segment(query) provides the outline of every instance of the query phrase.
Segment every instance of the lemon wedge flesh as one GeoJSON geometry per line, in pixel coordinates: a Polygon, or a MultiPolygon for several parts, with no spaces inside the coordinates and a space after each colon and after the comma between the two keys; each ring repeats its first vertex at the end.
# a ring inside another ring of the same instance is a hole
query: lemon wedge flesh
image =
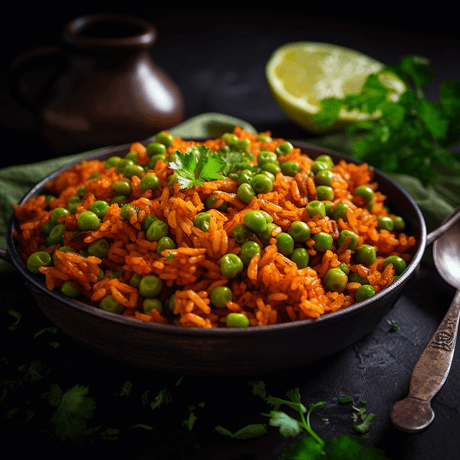
{"type": "MultiPolygon", "coordinates": [[[[265,75],[270,89],[276,102],[291,120],[302,127],[310,131],[321,131],[311,117],[320,110],[320,101],[327,97],[343,98],[347,95],[361,91],[368,75],[377,73],[384,68],[384,64],[360,52],[347,48],[327,43],[309,42],[297,42],[286,44],[276,49],[272,54],[266,64],[265,75]]],[[[383,84],[390,89],[389,99],[397,101],[406,88],[405,84],[393,74],[388,72],[382,72],[379,77],[383,84]]],[[[348,112],[343,109],[337,121],[325,130],[334,129],[351,122],[379,118],[379,112],[372,114],[361,113],[356,110],[348,112]]]]}

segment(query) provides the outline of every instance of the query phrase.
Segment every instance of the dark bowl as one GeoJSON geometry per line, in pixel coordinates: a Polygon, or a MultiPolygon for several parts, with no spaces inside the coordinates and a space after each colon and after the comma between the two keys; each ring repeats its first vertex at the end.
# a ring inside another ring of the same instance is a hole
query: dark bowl
{"type": "MultiPolygon", "coordinates": [[[[342,350],[359,340],[373,329],[384,317],[395,303],[420,263],[426,246],[426,227],[422,213],[412,198],[397,184],[377,169],[373,168],[380,190],[388,197],[386,202],[394,214],[404,216],[407,234],[414,236],[417,242],[415,254],[404,272],[394,283],[371,298],[339,311],[327,314],[316,319],[261,327],[204,329],[200,328],[189,328],[145,322],[104,311],[79,301],[70,299],[55,291],[49,291],[42,279],[30,273],[17,252],[13,236],[17,223],[13,215],[10,219],[6,236],[8,253],[12,263],[18,270],[43,312],[55,326],[77,342],[102,355],[139,367],[165,372],[190,375],[252,375],[294,368],[329,356],[342,350]]],[[[291,141],[312,159],[321,154],[329,154],[336,163],[340,159],[359,164],[357,160],[326,149],[301,142],[291,141]]],[[[113,155],[122,155],[128,152],[129,144],[116,147],[110,147],[88,155],[85,159],[105,159],[113,155]]],[[[31,196],[43,193],[47,183],[72,164],[58,170],[40,182],[22,199],[21,204],[31,196]]]]}

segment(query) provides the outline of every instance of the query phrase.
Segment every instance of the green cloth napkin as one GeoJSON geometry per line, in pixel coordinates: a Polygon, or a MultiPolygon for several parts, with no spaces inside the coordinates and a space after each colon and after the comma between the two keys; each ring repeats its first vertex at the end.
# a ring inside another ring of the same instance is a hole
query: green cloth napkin
{"type": "MultiPolygon", "coordinates": [[[[5,236],[8,221],[12,213],[12,205],[18,203],[29,190],[37,183],[56,170],[91,153],[102,149],[98,149],[87,152],[57,158],[27,165],[11,166],[0,170],[0,248],[6,249],[6,240],[5,236]]],[[[460,177],[449,177],[449,171],[444,171],[443,180],[425,188],[418,179],[403,174],[391,175],[414,199],[424,214],[429,232],[438,226],[447,215],[460,205],[460,177]]],[[[233,131],[235,126],[239,126],[251,132],[256,132],[255,128],[247,122],[228,115],[217,113],[205,113],[185,121],[170,130],[173,135],[183,137],[218,137],[224,133],[233,131]]],[[[349,154],[350,148],[341,135],[331,135],[323,138],[306,141],[316,145],[321,145],[342,153],[349,154]]],[[[13,267],[0,259],[0,273],[15,271],[13,267]]],[[[155,136],[150,139],[154,140],[155,136]]]]}

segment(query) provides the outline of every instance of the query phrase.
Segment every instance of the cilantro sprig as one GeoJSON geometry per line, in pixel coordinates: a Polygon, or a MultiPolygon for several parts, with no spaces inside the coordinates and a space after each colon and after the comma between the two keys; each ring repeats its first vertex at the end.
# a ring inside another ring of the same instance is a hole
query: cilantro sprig
{"type": "Polygon", "coordinates": [[[453,149],[460,142],[460,82],[452,80],[443,81],[440,86],[440,98],[433,103],[424,96],[423,87],[434,81],[435,73],[429,66],[429,60],[419,55],[403,56],[397,66],[388,65],[377,74],[369,75],[360,93],[349,94],[342,99],[334,98],[326,98],[321,101],[321,110],[312,117],[322,129],[330,125],[339,117],[341,109],[351,111],[356,109],[360,112],[381,116],[374,120],[358,121],[346,126],[345,133],[352,146],[352,155],[357,158],[374,166],[387,173],[405,173],[418,178],[425,184],[432,182],[437,176],[436,167],[447,166],[460,174],[460,154],[453,149]],[[388,72],[395,74],[406,84],[407,90],[396,100],[390,97],[391,89],[384,85],[379,77],[388,72]]]}
{"type": "Polygon", "coordinates": [[[205,182],[215,180],[222,179],[222,173],[227,164],[221,156],[216,152],[212,151],[204,145],[192,146],[188,148],[185,153],[175,150],[175,159],[169,163],[169,168],[174,169],[175,173],[174,175],[180,185],[181,189],[188,188],[201,185],[205,182]]]}

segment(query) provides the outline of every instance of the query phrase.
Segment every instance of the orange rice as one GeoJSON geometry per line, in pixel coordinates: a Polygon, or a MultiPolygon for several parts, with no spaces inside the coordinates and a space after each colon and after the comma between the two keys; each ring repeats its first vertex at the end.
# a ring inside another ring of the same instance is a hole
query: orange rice
{"type": "MultiPolygon", "coordinates": [[[[122,218],[119,204],[111,204],[98,229],[93,231],[80,231],[77,224],[78,215],[89,208],[95,200],[112,201],[112,181],[125,179],[112,168],[106,169],[102,160],[87,160],[66,170],[47,185],[48,193],[56,197],[48,203],[44,195],[32,197],[22,205],[13,206],[20,228],[14,234],[20,254],[25,263],[30,255],[37,251],[45,251],[55,256],[53,266],[39,268],[48,289],[53,290],[70,280],[86,302],[97,308],[101,299],[110,294],[123,306],[122,315],[139,320],[188,327],[226,327],[226,316],[232,312],[242,313],[248,318],[250,326],[262,326],[314,318],[355,304],[355,293],[361,284],[349,281],[343,292],[331,292],[325,286],[324,277],[329,269],[345,263],[351,272],[356,272],[367,278],[376,293],[393,283],[395,271],[390,263],[383,271],[382,264],[387,256],[397,255],[409,263],[416,243],[414,237],[401,233],[378,229],[377,216],[386,215],[392,216],[384,205],[386,197],[379,190],[372,171],[367,164],[356,165],[342,160],[332,167],[334,196],[332,207],[341,202],[348,203],[347,220],[307,215],[306,205],[317,198],[314,180],[309,173],[313,160],[296,148],[279,158],[280,163],[294,160],[301,168],[294,177],[277,173],[271,192],[257,195],[247,205],[237,198],[238,182],[230,178],[212,181],[187,189],[180,189],[178,184],[168,187],[168,178],[174,172],[164,161],[158,161],[152,171],[161,180],[158,189],[141,192],[137,175],[132,177],[129,203],[139,210],[128,219],[122,218]],[[277,226],[268,242],[263,244],[254,233],[251,239],[261,244],[261,251],[236,278],[228,279],[220,273],[220,259],[227,253],[239,254],[242,246],[235,241],[233,229],[244,221],[244,215],[251,210],[267,211],[277,226]],[[308,223],[312,234],[326,232],[333,236],[333,247],[323,253],[316,252],[312,237],[305,242],[310,258],[308,267],[301,269],[287,257],[278,252],[275,237],[297,220],[308,223]],[[75,214],[66,215],[58,220],[66,226],[63,245],[73,248],[77,252],[61,252],[59,243],[46,246],[42,226],[49,221],[52,210],[58,207],[66,207],[68,199],[84,184],[86,192],[75,214]],[[134,274],[158,276],[163,283],[159,297],[165,308],[144,314],[142,294],[129,283],[134,274]],[[148,240],[141,224],[149,213],[169,224],[169,236],[175,241],[176,249],[165,250],[160,256],[156,252],[157,242],[148,240]],[[339,247],[338,236],[343,229],[352,230],[359,238],[358,248],[365,243],[376,248],[377,259],[370,267],[357,263],[353,251],[347,249],[348,241],[339,247]],[[209,231],[204,232],[193,224],[196,214],[206,210],[205,201],[212,193],[218,200],[216,206],[227,203],[226,211],[207,210],[211,215],[209,231]],[[210,301],[210,292],[217,286],[229,286],[234,295],[224,308],[215,308],[210,301]],[[85,250],[90,243],[104,238],[111,245],[106,258],[88,256],[85,250]],[[359,185],[368,185],[374,192],[374,206],[370,213],[364,200],[352,193],[359,185]],[[167,306],[174,293],[172,311],[167,306]],[[105,277],[97,279],[102,268],[105,277]],[[88,178],[97,172],[99,177],[88,178]]],[[[260,149],[273,151],[285,139],[257,140],[257,135],[236,127],[234,133],[241,139],[249,139],[255,166],[260,149]]],[[[144,146],[136,141],[129,150],[137,153],[138,164],[147,165],[149,160],[144,146]]],[[[168,148],[168,156],[178,150],[185,152],[188,146],[201,144],[174,137],[174,146],[168,148]]],[[[210,150],[218,150],[224,146],[223,138],[204,142],[210,150]]]]}

